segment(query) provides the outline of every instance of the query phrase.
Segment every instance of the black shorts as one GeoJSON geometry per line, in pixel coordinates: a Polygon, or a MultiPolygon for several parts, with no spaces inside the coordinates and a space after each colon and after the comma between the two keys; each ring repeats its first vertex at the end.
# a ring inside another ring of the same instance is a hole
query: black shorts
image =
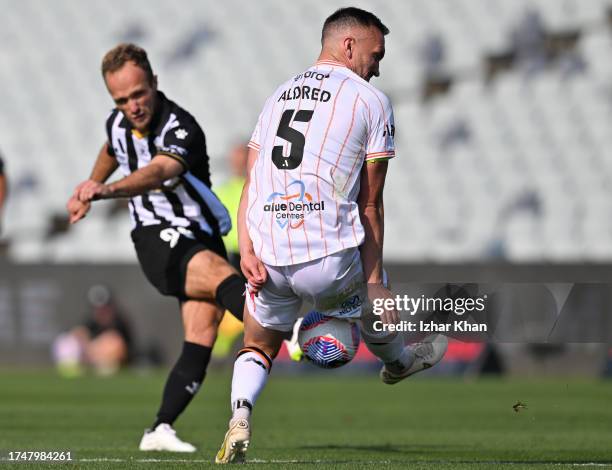
{"type": "Polygon", "coordinates": [[[131,235],[142,270],[148,279],[158,290],[161,294],[176,297],[182,300],[187,298],[185,291],[185,283],[188,263],[195,254],[204,250],[210,250],[227,260],[227,256],[223,241],[220,236],[211,236],[201,230],[190,230],[185,232],[183,228],[172,226],[168,224],[163,224],[135,228],[131,235]]]}

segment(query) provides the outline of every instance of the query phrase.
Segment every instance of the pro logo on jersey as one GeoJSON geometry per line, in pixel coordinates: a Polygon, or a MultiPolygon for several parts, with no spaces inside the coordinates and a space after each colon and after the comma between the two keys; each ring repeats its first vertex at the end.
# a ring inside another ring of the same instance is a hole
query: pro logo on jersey
{"type": "Polygon", "coordinates": [[[293,180],[287,187],[286,193],[274,192],[269,195],[263,208],[264,212],[272,212],[279,227],[283,229],[288,227],[292,229],[298,228],[304,223],[305,217],[312,213],[325,210],[325,201],[313,201],[313,197],[310,193],[306,192],[304,183],[300,180],[293,180]]]}

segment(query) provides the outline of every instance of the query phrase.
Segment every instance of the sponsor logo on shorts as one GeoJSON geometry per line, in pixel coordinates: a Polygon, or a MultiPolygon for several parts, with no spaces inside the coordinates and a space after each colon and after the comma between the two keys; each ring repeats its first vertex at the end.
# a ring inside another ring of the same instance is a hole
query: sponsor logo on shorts
{"type": "Polygon", "coordinates": [[[341,289],[324,298],[318,299],[317,303],[317,307],[322,310],[332,311],[336,311],[335,315],[350,317],[360,312],[365,296],[363,279],[359,276],[354,279],[341,289]]]}
{"type": "Polygon", "coordinates": [[[271,193],[266,200],[263,208],[264,212],[268,212],[272,213],[276,222],[281,229],[289,228],[294,229],[299,228],[304,222],[305,218],[311,214],[320,212],[325,210],[325,201],[315,201],[310,193],[306,192],[304,182],[300,180],[293,180],[287,187],[285,193],[275,192],[271,193]]]}
{"type": "Polygon", "coordinates": [[[363,303],[363,302],[359,295],[355,295],[345,300],[341,305],[341,308],[339,312],[340,315],[350,315],[356,312],[363,303]]]}

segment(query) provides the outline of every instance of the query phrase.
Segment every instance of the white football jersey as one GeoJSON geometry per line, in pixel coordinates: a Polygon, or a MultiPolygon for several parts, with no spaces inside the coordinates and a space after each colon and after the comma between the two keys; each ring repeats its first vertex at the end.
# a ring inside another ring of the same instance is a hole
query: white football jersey
{"type": "Polygon", "coordinates": [[[364,230],[360,221],[357,200],[360,187],[360,173],[365,160],[394,158],[394,121],[391,103],[383,93],[341,64],[329,61],[320,62],[281,85],[267,101],[249,143],[259,154],[250,174],[251,180],[248,196],[247,225],[256,255],[266,264],[277,266],[287,266],[318,259],[342,250],[360,245],[364,238],[364,230]]]}

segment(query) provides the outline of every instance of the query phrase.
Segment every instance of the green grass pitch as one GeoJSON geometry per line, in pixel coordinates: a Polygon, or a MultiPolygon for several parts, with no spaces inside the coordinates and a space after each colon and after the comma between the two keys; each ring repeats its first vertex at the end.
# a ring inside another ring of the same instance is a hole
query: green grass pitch
{"type": "MultiPolygon", "coordinates": [[[[543,380],[486,379],[478,380],[413,378],[391,387],[381,384],[373,372],[355,376],[340,376],[331,371],[315,375],[285,376],[273,374],[256,408],[253,420],[253,437],[246,468],[410,468],[414,469],[521,468],[612,468],[612,382],[569,379],[543,380]],[[528,407],[516,413],[512,407],[519,400],[528,407]]],[[[0,371],[0,465],[22,469],[48,467],[53,465],[34,462],[10,463],[9,451],[36,450],[70,451],[74,460],[61,468],[123,469],[182,468],[210,468],[224,433],[229,413],[230,372],[210,373],[196,399],[176,424],[180,437],[199,446],[196,454],[141,453],[136,449],[143,430],[149,424],[157,408],[166,373],[162,371],[144,375],[129,371],[110,378],[87,377],[76,379],[61,379],[50,371],[0,371]]]]}

